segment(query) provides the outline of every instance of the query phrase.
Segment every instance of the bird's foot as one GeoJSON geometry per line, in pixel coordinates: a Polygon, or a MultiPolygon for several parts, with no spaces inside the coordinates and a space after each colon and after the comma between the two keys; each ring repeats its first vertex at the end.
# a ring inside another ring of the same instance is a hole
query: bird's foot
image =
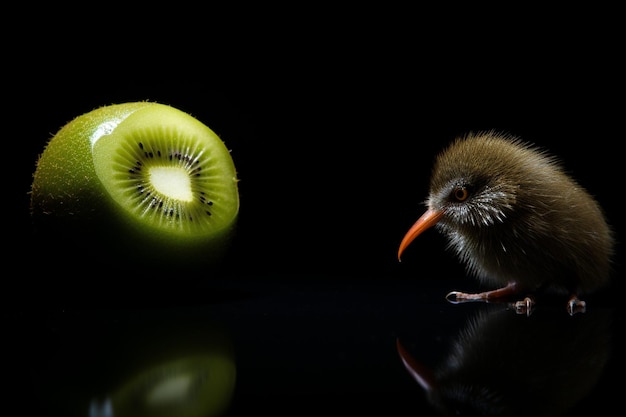
{"type": "MultiPolygon", "coordinates": [[[[488,292],[482,293],[467,293],[456,291],[452,291],[446,295],[447,301],[453,304],[459,304],[469,302],[483,302],[487,303],[494,302],[505,302],[502,298],[492,297],[488,292]]],[[[509,302],[509,305],[514,309],[517,314],[523,314],[530,316],[534,310],[535,304],[534,299],[528,296],[523,299],[513,302],[509,302]]]]}
{"type": "Polygon", "coordinates": [[[512,306],[517,314],[525,314],[526,316],[530,316],[534,310],[535,302],[532,298],[527,296],[522,300],[511,303],[512,306]]]}
{"type": "Polygon", "coordinates": [[[512,282],[504,287],[493,290],[477,293],[468,293],[456,291],[451,291],[446,295],[446,299],[451,303],[456,304],[465,302],[478,301],[486,302],[497,301],[501,301],[518,293],[519,291],[516,283],[512,282]]]}
{"type": "Polygon", "coordinates": [[[581,300],[577,297],[578,296],[572,295],[568,301],[567,306],[567,310],[569,315],[572,316],[577,313],[585,313],[586,311],[586,302],[582,300],[581,300]]]}
{"type": "Polygon", "coordinates": [[[447,301],[453,304],[458,304],[468,302],[474,302],[479,301],[486,302],[488,298],[483,295],[486,293],[468,293],[457,291],[451,291],[445,297],[447,301]]]}

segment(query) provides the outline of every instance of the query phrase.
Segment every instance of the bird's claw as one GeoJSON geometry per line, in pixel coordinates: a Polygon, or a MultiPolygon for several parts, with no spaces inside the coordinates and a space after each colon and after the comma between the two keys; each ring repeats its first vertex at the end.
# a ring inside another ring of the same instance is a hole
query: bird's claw
{"type": "Polygon", "coordinates": [[[586,302],[577,298],[578,297],[574,296],[569,299],[569,300],[567,304],[567,310],[569,315],[572,316],[577,313],[585,313],[586,311],[586,302]]]}
{"type": "Polygon", "coordinates": [[[461,292],[457,291],[450,291],[445,297],[447,301],[453,304],[458,304],[466,301],[464,296],[465,294],[461,292]]]}
{"type": "Polygon", "coordinates": [[[535,302],[531,297],[526,297],[522,300],[511,303],[517,314],[525,314],[526,316],[530,316],[534,310],[535,302]]]}
{"type": "Polygon", "coordinates": [[[447,301],[453,304],[457,304],[463,302],[460,298],[459,296],[460,292],[456,291],[450,291],[445,297],[447,301]]]}
{"type": "Polygon", "coordinates": [[[457,304],[474,301],[487,301],[485,297],[481,296],[481,294],[476,294],[468,293],[457,291],[451,291],[445,297],[447,301],[453,304],[457,304]]]}

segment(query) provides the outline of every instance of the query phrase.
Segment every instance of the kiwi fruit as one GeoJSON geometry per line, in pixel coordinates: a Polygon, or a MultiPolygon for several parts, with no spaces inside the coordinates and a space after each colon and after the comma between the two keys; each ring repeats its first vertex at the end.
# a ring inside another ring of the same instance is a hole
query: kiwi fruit
{"type": "MultiPolygon", "coordinates": [[[[211,263],[222,257],[232,238],[239,211],[239,198],[237,172],[229,149],[217,134],[193,116],[170,105],[146,101],[137,101],[103,106],[81,115],[64,125],[48,142],[37,160],[30,193],[30,208],[35,235],[45,251],[54,249],[58,252],[84,252],[93,258],[94,254],[122,256],[143,268],[147,265],[180,267],[188,264],[211,263]]],[[[103,262],[112,263],[115,258],[102,257],[103,262]]]]}

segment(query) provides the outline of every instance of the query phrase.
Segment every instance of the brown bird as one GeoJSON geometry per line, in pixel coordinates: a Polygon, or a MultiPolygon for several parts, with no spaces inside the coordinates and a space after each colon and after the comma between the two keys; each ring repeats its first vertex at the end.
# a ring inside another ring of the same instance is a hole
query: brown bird
{"type": "Polygon", "coordinates": [[[541,290],[568,295],[567,309],[570,314],[585,310],[586,304],[579,296],[599,289],[609,284],[614,243],[613,233],[598,202],[563,169],[558,160],[543,149],[508,134],[490,131],[469,134],[458,138],[436,158],[432,173],[426,211],[408,231],[399,246],[398,259],[410,243],[424,231],[434,226],[446,236],[450,246],[471,275],[477,277],[482,284],[496,289],[478,293],[450,292],[446,298],[453,302],[498,300],[520,295],[529,296],[515,305],[525,311],[534,305],[533,294],[541,290]]]}

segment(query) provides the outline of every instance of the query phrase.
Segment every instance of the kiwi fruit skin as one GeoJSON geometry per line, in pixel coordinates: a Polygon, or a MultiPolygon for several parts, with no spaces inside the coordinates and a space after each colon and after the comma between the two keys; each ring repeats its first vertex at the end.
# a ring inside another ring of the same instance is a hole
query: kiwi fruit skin
{"type": "Polygon", "coordinates": [[[37,160],[30,193],[30,208],[35,237],[41,251],[49,255],[52,260],[59,261],[58,251],[63,254],[70,252],[93,257],[98,255],[109,258],[108,265],[116,260],[137,263],[141,269],[152,266],[158,269],[168,265],[174,268],[214,263],[223,257],[233,237],[239,211],[238,180],[234,162],[226,145],[211,129],[192,116],[172,106],[148,101],[138,101],[102,106],[75,118],[63,126],[49,141],[37,160]],[[103,177],[110,175],[111,167],[106,163],[113,158],[112,152],[128,139],[135,140],[134,135],[145,129],[167,138],[171,134],[196,136],[218,166],[213,173],[213,183],[219,185],[219,196],[215,203],[221,210],[220,215],[211,220],[216,224],[196,233],[188,231],[174,232],[166,227],[159,227],[132,214],[110,194],[112,180],[103,177]]]}

